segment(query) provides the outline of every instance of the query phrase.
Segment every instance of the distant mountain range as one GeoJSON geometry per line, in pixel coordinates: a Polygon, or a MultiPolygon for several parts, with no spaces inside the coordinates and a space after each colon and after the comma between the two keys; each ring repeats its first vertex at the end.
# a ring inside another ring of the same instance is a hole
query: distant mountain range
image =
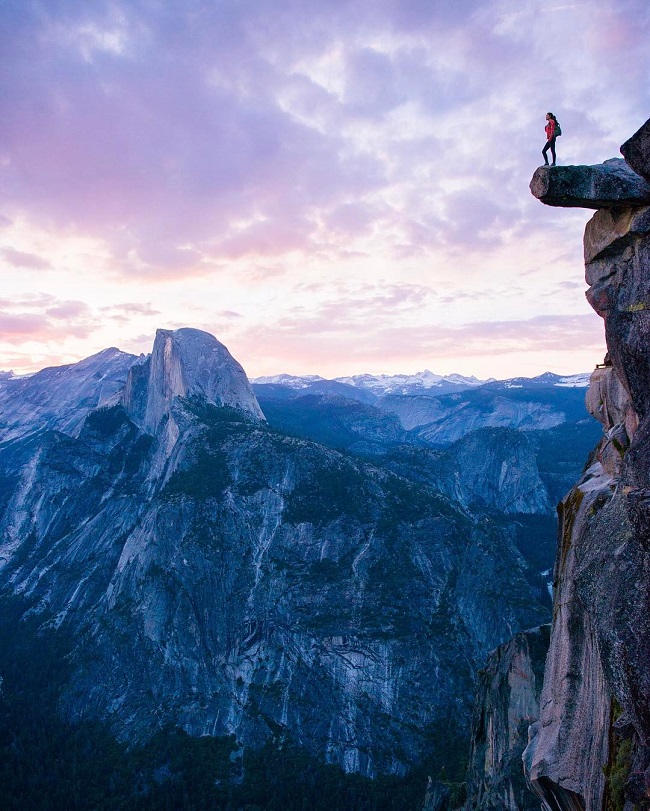
{"type": "Polygon", "coordinates": [[[251,382],[258,385],[277,385],[297,390],[317,391],[323,393],[329,389],[334,393],[338,391],[339,384],[372,393],[376,395],[429,393],[435,395],[477,387],[487,384],[494,384],[510,387],[538,384],[571,387],[588,387],[590,373],[584,373],[568,376],[561,376],[548,372],[533,378],[520,377],[499,381],[494,378],[483,380],[452,373],[446,376],[436,374],[428,370],[412,374],[382,375],[363,374],[327,379],[317,375],[297,376],[286,374],[253,378],[251,382]]]}
{"type": "Polygon", "coordinates": [[[287,375],[252,379],[253,389],[267,418],[277,427],[336,447],[371,452],[387,445],[413,442],[443,447],[480,428],[506,427],[524,431],[545,430],[569,423],[590,425],[594,422],[585,412],[584,397],[590,373],[563,376],[548,373],[532,378],[519,377],[501,381],[491,379],[486,381],[455,375],[443,377],[427,371],[416,375],[376,376],[366,375],[328,380],[317,376],[299,377],[287,375]]]}

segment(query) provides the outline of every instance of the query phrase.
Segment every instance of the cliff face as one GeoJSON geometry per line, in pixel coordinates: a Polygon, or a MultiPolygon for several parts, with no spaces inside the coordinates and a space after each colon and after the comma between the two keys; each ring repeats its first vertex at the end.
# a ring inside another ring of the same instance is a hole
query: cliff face
{"type": "Polygon", "coordinates": [[[537,811],[539,803],[526,784],[522,768],[522,754],[527,744],[529,724],[539,718],[539,703],[546,655],[548,648],[550,626],[546,625],[533,630],[520,633],[491,653],[484,669],[480,671],[472,732],[472,740],[467,777],[468,800],[464,811],[500,809],[504,811],[537,811]]]}
{"type": "Polygon", "coordinates": [[[476,430],[447,449],[448,467],[440,481],[441,489],[463,505],[475,508],[492,509],[507,514],[534,514],[553,513],[548,496],[540,477],[532,445],[526,434],[504,428],[476,430]]]}
{"type": "MultiPolygon", "coordinates": [[[[560,178],[539,168],[531,186],[534,194],[543,187],[543,201],[555,205],[583,205],[599,209],[587,226],[584,243],[588,300],[604,320],[609,359],[605,367],[594,371],[587,399],[588,410],[603,424],[604,436],[591,457],[581,479],[561,504],[559,548],[555,571],[554,617],[542,697],[540,723],[534,727],[526,756],[528,775],[546,809],[646,809],[650,807],[650,284],[650,209],[647,188],[631,168],[616,173],[616,184],[601,183],[597,190],[591,180],[612,173],[592,166],[588,183],[581,179],[584,167],[564,167],[560,178]]],[[[649,122],[621,149],[626,157],[633,155],[633,170],[650,175],[649,122]]]]}

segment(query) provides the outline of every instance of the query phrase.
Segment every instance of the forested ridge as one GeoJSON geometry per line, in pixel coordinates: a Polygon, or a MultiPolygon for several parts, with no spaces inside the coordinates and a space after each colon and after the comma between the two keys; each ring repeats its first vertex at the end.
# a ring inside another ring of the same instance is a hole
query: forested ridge
{"type": "Polygon", "coordinates": [[[22,599],[7,598],[0,600],[0,764],[0,795],[5,811],[81,811],[87,809],[137,811],[194,811],[213,809],[233,811],[398,811],[416,808],[422,803],[428,774],[449,775],[450,780],[461,781],[466,739],[453,731],[453,722],[430,731],[432,738],[448,737],[442,753],[405,778],[383,777],[373,781],[359,775],[345,774],[341,769],[315,759],[283,735],[276,735],[262,750],[239,749],[233,737],[191,737],[181,730],[172,728],[162,730],[145,745],[129,750],[100,723],[86,721],[73,724],[61,720],[57,702],[70,666],[66,657],[72,645],[64,630],[42,630],[42,614],[20,620],[27,606],[22,599]]]}

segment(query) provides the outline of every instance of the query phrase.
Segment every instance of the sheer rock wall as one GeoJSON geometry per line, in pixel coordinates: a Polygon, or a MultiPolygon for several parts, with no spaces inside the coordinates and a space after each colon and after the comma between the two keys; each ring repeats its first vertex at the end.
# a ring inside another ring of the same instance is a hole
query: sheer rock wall
{"type": "Polygon", "coordinates": [[[587,409],[603,424],[604,436],[589,460],[582,477],[560,505],[560,534],[554,578],[554,614],[538,723],[531,727],[529,745],[524,755],[528,778],[546,810],[569,809],[621,811],[650,808],[650,217],[648,201],[639,196],[635,205],[628,203],[642,187],[641,176],[650,177],[649,121],[621,148],[625,157],[632,156],[631,168],[617,174],[616,193],[608,200],[583,178],[603,177],[607,172],[598,167],[565,167],[562,183],[573,177],[576,189],[561,188],[569,203],[557,196],[552,203],[536,191],[554,188],[553,170],[538,169],[530,190],[548,204],[600,208],[586,226],[584,245],[588,301],[604,321],[608,352],[605,364],[594,372],[587,398],[587,409]]]}

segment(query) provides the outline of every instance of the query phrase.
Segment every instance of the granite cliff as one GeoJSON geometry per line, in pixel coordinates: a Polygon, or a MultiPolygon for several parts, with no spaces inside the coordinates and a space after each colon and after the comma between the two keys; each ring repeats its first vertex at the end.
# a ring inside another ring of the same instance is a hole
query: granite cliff
{"type": "Polygon", "coordinates": [[[581,479],[561,503],[558,553],[555,567],[554,610],[549,654],[546,664],[539,722],[531,727],[531,739],[524,758],[529,779],[546,810],[650,809],[650,188],[650,120],[620,149],[626,161],[614,160],[597,167],[538,168],[531,183],[531,191],[547,204],[598,209],[585,229],[584,248],[588,300],[604,321],[608,353],[605,363],[592,374],[586,407],[603,425],[604,435],[589,459],[581,479]]]}
{"type": "Polygon", "coordinates": [[[540,803],[527,786],[522,767],[522,755],[527,744],[529,725],[539,719],[539,704],[546,656],[548,648],[550,626],[544,626],[518,634],[492,652],[484,668],[480,671],[472,732],[472,740],[467,777],[468,802],[465,807],[466,811],[491,811],[495,809],[506,811],[537,811],[540,803]]]}

